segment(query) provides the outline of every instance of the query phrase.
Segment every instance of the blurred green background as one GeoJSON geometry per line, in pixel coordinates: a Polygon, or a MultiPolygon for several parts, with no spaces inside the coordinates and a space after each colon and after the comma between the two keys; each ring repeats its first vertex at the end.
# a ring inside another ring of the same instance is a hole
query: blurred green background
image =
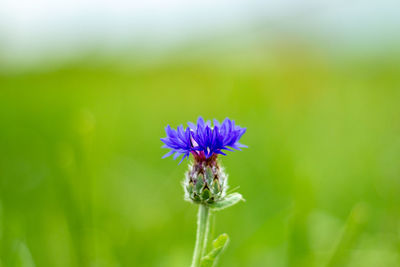
{"type": "Polygon", "coordinates": [[[257,41],[235,47],[223,40],[218,43],[194,42],[160,56],[143,56],[138,50],[110,58],[98,52],[85,54],[56,65],[40,62],[19,70],[3,65],[0,80],[0,266],[189,266],[195,241],[196,206],[184,201],[181,183],[188,164],[161,158],[165,152],[159,139],[165,136],[164,127],[168,124],[174,127],[202,116],[208,119],[230,117],[247,130],[241,141],[250,147],[220,158],[229,175],[231,188],[238,186],[247,201],[216,214],[214,237],[223,232],[230,234],[231,242],[219,261],[219,266],[358,266],[362,267],[400,266],[400,50],[395,48],[363,53],[355,50],[324,49],[322,45],[308,43],[300,38],[275,35],[272,42],[257,41]]]}

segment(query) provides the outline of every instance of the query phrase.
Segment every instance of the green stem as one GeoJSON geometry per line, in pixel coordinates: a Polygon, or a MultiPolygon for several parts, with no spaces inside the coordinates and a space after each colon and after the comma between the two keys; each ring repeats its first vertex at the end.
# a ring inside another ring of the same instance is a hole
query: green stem
{"type": "Polygon", "coordinates": [[[200,265],[201,257],[204,256],[206,247],[207,245],[207,238],[209,230],[209,208],[205,205],[200,204],[199,207],[198,215],[197,220],[197,230],[195,247],[193,257],[192,263],[191,267],[199,267],[200,265]]]}
{"type": "Polygon", "coordinates": [[[209,213],[208,225],[209,225],[207,230],[206,241],[203,252],[203,254],[206,254],[206,250],[210,245],[210,240],[212,240],[214,236],[215,226],[215,213],[210,210],[209,213]]]}

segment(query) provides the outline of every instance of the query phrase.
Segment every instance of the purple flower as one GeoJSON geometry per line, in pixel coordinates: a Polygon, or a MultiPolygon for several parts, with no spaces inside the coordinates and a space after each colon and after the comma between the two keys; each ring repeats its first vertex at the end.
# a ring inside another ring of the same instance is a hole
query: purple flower
{"type": "Polygon", "coordinates": [[[167,137],[160,140],[165,144],[162,148],[168,148],[172,150],[162,157],[164,158],[174,154],[174,160],[181,155],[184,155],[180,162],[192,153],[197,161],[208,159],[212,157],[216,158],[218,154],[226,155],[222,150],[234,151],[232,149],[240,150],[241,147],[247,147],[238,142],[247,129],[236,125],[234,121],[227,118],[221,123],[214,119],[213,127],[210,121],[204,122],[203,118],[199,117],[196,125],[190,122],[188,123],[189,127],[187,127],[185,131],[182,125],[175,130],[168,125],[166,128],[167,137]]]}

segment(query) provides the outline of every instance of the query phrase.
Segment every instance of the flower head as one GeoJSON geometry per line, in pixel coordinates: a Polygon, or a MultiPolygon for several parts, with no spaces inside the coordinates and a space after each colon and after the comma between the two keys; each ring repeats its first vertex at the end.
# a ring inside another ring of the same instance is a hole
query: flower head
{"type": "Polygon", "coordinates": [[[222,150],[234,151],[232,149],[240,150],[241,147],[247,147],[238,142],[247,129],[236,125],[234,121],[227,118],[221,123],[215,119],[212,126],[210,121],[204,122],[203,117],[198,118],[197,125],[189,122],[185,131],[182,125],[175,130],[168,125],[166,128],[167,137],[160,140],[165,143],[163,147],[171,149],[163,158],[174,154],[174,160],[181,155],[183,155],[181,161],[192,153],[196,161],[206,161],[213,158],[216,158],[218,154],[226,155],[222,150]]]}

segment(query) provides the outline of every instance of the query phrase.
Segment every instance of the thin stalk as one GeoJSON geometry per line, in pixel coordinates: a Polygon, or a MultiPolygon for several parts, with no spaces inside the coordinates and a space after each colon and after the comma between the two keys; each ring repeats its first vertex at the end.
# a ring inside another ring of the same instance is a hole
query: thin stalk
{"type": "Polygon", "coordinates": [[[212,241],[215,233],[214,234],[215,228],[215,213],[210,210],[209,213],[208,225],[210,225],[207,227],[206,240],[203,249],[202,253],[204,257],[206,254],[207,248],[209,248],[211,243],[210,240],[212,241]]]}
{"type": "Polygon", "coordinates": [[[197,230],[195,247],[191,267],[199,267],[200,265],[201,258],[205,252],[205,249],[207,245],[207,237],[209,230],[209,208],[205,205],[200,204],[199,207],[198,215],[197,220],[197,230]]]}

